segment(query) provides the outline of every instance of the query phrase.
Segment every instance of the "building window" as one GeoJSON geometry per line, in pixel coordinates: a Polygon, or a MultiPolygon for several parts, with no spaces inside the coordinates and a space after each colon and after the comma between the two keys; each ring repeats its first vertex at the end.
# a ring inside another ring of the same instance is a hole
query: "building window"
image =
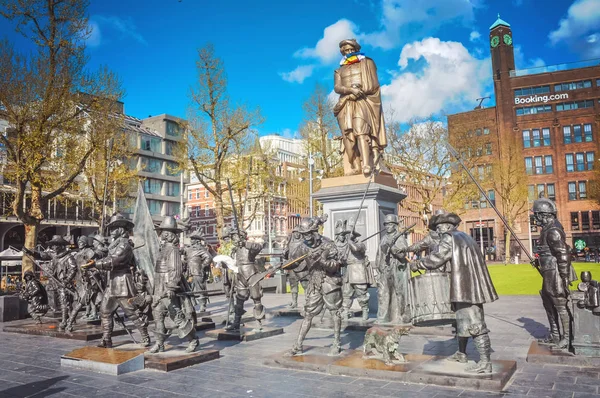
{"type": "Polygon", "coordinates": [[[161,173],[162,163],[160,160],[151,158],[143,157],[141,157],[142,169],[142,171],[153,173],[161,173]]]}
{"type": "Polygon", "coordinates": [[[556,92],[573,90],[585,88],[591,88],[592,86],[592,81],[590,80],[583,80],[585,81],[570,82],[558,84],[554,86],[554,91],[556,92]]]}
{"type": "Polygon", "coordinates": [[[590,229],[590,225],[589,212],[587,211],[582,211],[581,214],[581,226],[583,231],[586,231],[590,229]]]}
{"type": "Polygon", "coordinates": [[[549,146],[551,145],[550,134],[550,129],[548,128],[543,128],[542,131],[542,139],[543,137],[542,144],[544,146],[549,146]]]}
{"type": "Polygon", "coordinates": [[[540,134],[540,130],[538,129],[533,129],[532,131],[533,147],[540,147],[541,145],[540,134]]]}
{"type": "Polygon", "coordinates": [[[559,111],[564,111],[580,109],[587,108],[592,108],[595,101],[591,100],[580,100],[582,101],[578,101],[568,102],[556,104],[556,110],[559,111]]]}
{"type": "Polygon", "coordinates": [[[488,190],[487,195],[488,193],[488,197],[492,203],[493,204],[495,205],[495,191],[493,190],[488,190]]]}
{"type": "Polygon", "coordinates": [[[209,199],[208,198],[210,197],[210,193],[208,189],[205,189],[204,194],[205,192],[205,198],[209,199]]]}
{"type": "Polygon", "coordinates": [[[155,194],[160,195],[161,193],[162,186],[161,181],[154,179],[145,179],[143,183],[143,187],[144,193],[151,194],[155,194]]]}
{"type": "Polygon", "coordinates": [[[188,189],[188,200],[192,200],[193,198],[193,193],[192,191],[188,189]]]}
{"type": "Polygon", "coordinates": [[[177,137],[181,136],[181,132],[182,130],[178,123],[171,121],[167,120],[166,123],[166,133],[168,136],[177,137]]]}
{"type": "Polygon", "coordinates": [[[573,172],[574,170],[574,159],[573,154],[566,154],[566,171],[569,172],[573,172]]]}
{"type": "Polygon", "coordinates": [[[548,85],[546,86],[528,87],[516,89],[514,91],[514,95],[517,96],[531,95],[540,94],[550,93],[550,86],[548,85]]]}
{"type": "Polygon", "coordinates": [[[516,115],[519,116],[532,114],[545,113],[552,112],[552,106],[550,105],[537,105],[539,106],[524,107],[516,108],[516,115]]]}
{"type": "Polygon", "coordinates": [[[141,149],[143,150],[160,153],[162,152],[161,149],[162,140],[160,138],[147,136],[148,135],[141,135],[141,149]]]}
{"type": "Polygon", "coordinates": [[[576,183],[574,182],[569,182],[568,185],[568,195],[569,200],[576,200],[577,198],[576,183]]]}
{"type": "Polygon", "coordinates": [[[491,143],[487,143],[485,146],[485,151],[486,155],[492,155],[492,145],[491,143]]]}
{"type": "Polygon", "coordinates": [[[553,184],[547,184],[546,189],[547,187],[547,197],[552,200],[556,200],[555,189],[555,185],[553,184]]]}
{"type": "Polygon", "coordinates": [[[577,143],[581,143],[583,140],[582,134],[582,130],[581,125],[573,125],[573,142],[577,143]]]}
{"type": "Polygon", "coordinates": [[[210,216],[210,209],[209,204],[205,204],[204,214],[206,217],[210,216]]]}
{"type": "Polygon", "coordinates": [[[574,230],[579,230],[579,221],[578,212],[572,212],[570,213],[571,219],[571,229],[574,230]]]}
{"type": "Polygon", "coordinates": [[[545,185],[543,184],[538,184],[537,187],[537,198],[539,198],[543,196],[545,196],[545,185]]]}
{"type": "Polygon", "coordinates": [[[553,163],[551,154],[544,156],[537,156],[533,158],[529,157],[525,158],[526,173],[529,175],[534,174],[553,174],[553,163]],[[535,166],[533,168],[532,159],[535,166]]]}
{"type": "Polygon", "coordinates": [[[600,211],[592,211],[592,229],[596,229],[594,230],[600,229],[600,211]]]}
{"type": "Polygon", "coordinates": [[[175,216],[180,214],[180,207],[179,203],[167,203],[167,215],[170,216],[175,216]]]}
{"type": "Polygon", "coordinates": [[[532,159],[531,157],[527,157],[525,158],[526,174],[530,175],[533,174],[533,168],[532,159]]]}
{"type": "Polygon", "coordinates": [[[593,141],[592,130],[592,124],[584,124],[584,141],[587,142],[591,142],[593,141]]]}
{"type": "Polygon", "coordinates": [[[486,127],[483,130],[483,134],[485,135],[489,135],[490,133],[490,129],[486,127]]]}
{"type": "Polygon", "coordinates": [[[523,138],[523,142],[524,148],[530,148],[531,146],[531,141],[530,130],[523,130],[522,132],[523,138]]]}
{"type": "Polygon", "coordinates": [[[200,199],[200,189],[197,189],[196,192],[196,199],[200,199]]]}
{"type": "Polygon", "coordinates": [[[151,215],[159,215],[161,214],[162,202],[155,200],[147,200],[147,204],[151,215]]]}
{"type": "Polygon", "coordinates": [[[568,182],[568,200],[580,200],[587,199],[587,181],[580,181],[578,182],[568,182]]]}
{"type": "Polygon", "coordinates": [[[536,199],[535,194],[535,185],[528,185],[528,199],[529,201],[533,201],[536,199]]]}
{"type": "Polygon", "coordinates": [[[166,195],[169,196],[179,196],[180,194],[180,184],[178,183],[172,182],[168,182],[167,185],[167,190],[166,195]]]}
{"type": "Polygon", "coordinates": [[[587,182],[585,181],[580,181],[579,183],[578,181],[579,193],[579,199],[586,199],[587,197],[587,182]]]}
{"type": "Polygon", "coordinates": [[[572,137],[571,130],[571,126],[563,126],[563,140],[564,144],[568,144],[572,143],[572,137]]]}
{"type": "Polygon", "coordinates": [[[179,176],[181,172],[177,163],[168,161],[166,163],[166,174],[169,176],[179,176]]]}
{"type": "Polygon", "coordinates": [[[476,129],[475,135],[477,136],[481,136],[482,134],[482,130],[480,129],[476,129]]]}
{"type": "Polygon", "coordinates": [[[576,154],[569,153],[565,154],[566,160],[566,166],[567,172],[593,170],[595,156],[594,152],[581,152],[576,154]]]}
{"type": "Polygon", "coordinates": [[[174,154],[175,142],[171,141],[165,141],[165,154],[168,155],[173,156],[174,154]]]}

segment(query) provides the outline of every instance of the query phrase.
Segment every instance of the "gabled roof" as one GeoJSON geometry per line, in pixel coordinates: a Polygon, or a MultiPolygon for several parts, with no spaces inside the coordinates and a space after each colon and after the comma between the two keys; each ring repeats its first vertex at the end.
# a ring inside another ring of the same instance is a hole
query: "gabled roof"
{"type": "Polygon", "coordinates": [[[490,30],[491,30],[498,26],[503,26],[510,27],[510,24],[506,22],[500,18],[500,14],[498,12],[498,16],[496,21],[490,26],[490,30]]]}

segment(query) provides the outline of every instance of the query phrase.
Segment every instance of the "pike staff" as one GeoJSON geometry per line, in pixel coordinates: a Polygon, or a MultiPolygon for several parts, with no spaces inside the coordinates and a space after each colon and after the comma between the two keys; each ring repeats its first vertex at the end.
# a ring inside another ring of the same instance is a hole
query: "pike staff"
{"type": "Polygon", "coordinates": [[[456,150],[450,143],[446,143],[446,146],[451,155],[455,158],[474,183],[482,195],[493,209],[496,213],[506,228],[515,239],[521,249],[527,256],[532,266],[536,268],[541,276],[541,271],[537,262],[532,256],[518,237],[508,222],[495,205],[489,198],[484,190],[470,171],[464,164],[460,155],[456,150]]]}

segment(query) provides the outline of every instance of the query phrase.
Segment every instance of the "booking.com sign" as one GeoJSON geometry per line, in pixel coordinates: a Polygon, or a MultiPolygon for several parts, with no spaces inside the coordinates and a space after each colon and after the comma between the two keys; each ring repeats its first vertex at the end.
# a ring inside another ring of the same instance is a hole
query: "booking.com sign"
{"type": "Polygon", "coordinates": [[[545,95],[535,95],[524,97],[515,97],[515,105],[535,103],[541,102],[546,103],[550,101],[568,99],[569,97],[568,93],[559,93],[561,94],[545,95]]]}

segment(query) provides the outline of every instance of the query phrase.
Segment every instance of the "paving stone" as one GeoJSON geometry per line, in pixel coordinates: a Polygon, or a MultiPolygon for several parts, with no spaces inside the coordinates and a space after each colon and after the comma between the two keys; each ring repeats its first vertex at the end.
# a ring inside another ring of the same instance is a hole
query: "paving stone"
{"type": "Polygon", "coordinates": [[[546,398],[573,398],[573,392],[554,390],[533,388],[529,390],[527,397],[546,398]]]}
{"type": "Polygon", "coordinates": [[[577,384],[573,384],[555,383],[554,385],[554,389],[559,390],[566,391],[579,392],[583,392],[587,393],[596,394],[598,390],[598,387],[594,385],[577,384]]]}

